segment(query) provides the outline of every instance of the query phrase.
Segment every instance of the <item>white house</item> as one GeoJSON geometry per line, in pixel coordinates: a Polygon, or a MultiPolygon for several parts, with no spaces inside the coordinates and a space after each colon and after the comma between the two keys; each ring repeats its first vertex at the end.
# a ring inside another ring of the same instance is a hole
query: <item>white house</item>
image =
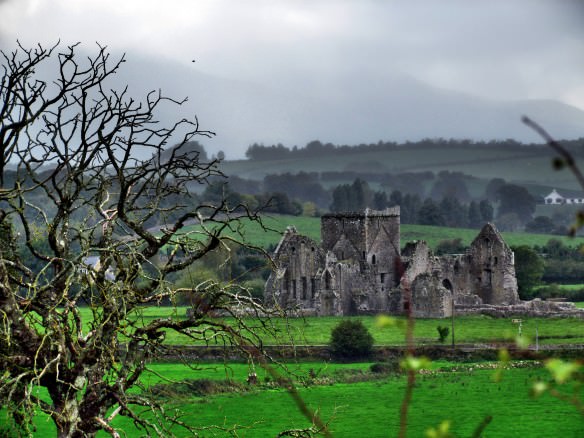
{"type": "Polygon", "coordinates": [[[545,195],[544,201],[545,199],[545,204],[563,204],[565,199],[565,198],[556,191],[556,189],[553,189],[551,193],[546,196],[545,195]]]}
{"type": "Polygon", "coordinates": [[[545,204],[552,204],[556,205],[565,204],[584,204],[584,198],[569,197],[565,197],[560,194],[554,188],[551,193],[544,197],[545,204]]]}

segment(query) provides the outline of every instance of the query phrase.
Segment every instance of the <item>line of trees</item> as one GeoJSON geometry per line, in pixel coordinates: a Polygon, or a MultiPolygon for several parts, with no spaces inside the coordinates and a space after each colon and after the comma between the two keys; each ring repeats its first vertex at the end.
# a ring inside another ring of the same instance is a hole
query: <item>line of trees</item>
{"type": "MultiPolygon", "coordinates": [[[[255,143],[249,146],[245,154],[248,159],[257,161],[307,157],[320,157],[332,154],[354,154],[366,152],[395,150],[400,148],[417,149],[439,149],[464,147],[487,148],[492,151],[499,149],[507,151],[517,150],[524,153],[527,147],[532,152],[549,153],[547,145],[540,143],[521,143],[512,139],[484,141],[478,141],[467,139],[426,138],[418,141],[399,143],[391,141],[379,141],[375,143],[352,145],[335,145],[329,142],[323,143],[318,140],[311,141],[303,147],[294,146],[290,148],[280,143],[275,145],[266,145],[255,143]]],[[[579,153],[579,148],[583,139],[572,140],[562,141],[567,149],[579,153]]]]}
{"type": "Polygon", "coordinates": [[[437,202],[430,198],[423,200],[417,195],[408,194],[404,195],[399,191],[393,191],[389,196],[383,191],[372,191],[366,181],[358,179],[351,184],[338,185],[333,191],[330,210],[335,212],[346,211],[358,211],[368,207],[375,209],[382,210],[388,207],[399,205],[401,209],[401,219],[403,223],[428,225],[477,228],[493,220],[494,208],[488,200],[472,201],[468,204],[463,204],[456,197],[446,196],[437,202]]]}

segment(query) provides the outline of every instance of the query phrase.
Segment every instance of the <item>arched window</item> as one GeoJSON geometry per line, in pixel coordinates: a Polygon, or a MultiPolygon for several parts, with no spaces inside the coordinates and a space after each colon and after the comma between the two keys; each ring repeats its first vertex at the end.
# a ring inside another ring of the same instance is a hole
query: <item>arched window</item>
{"type": "Polygon", "coordinates": [[[375,265],[376,263],[376,258],[375,254],[373,254],[371,260],[372,265],[375,265]]]}
{"type": "Polygon", "coordinates": [[[442,282],[443,287],[450,291],[451,292],[453,291],[453,287],[452,284],[449,279],[444,279],[442,282]]]}

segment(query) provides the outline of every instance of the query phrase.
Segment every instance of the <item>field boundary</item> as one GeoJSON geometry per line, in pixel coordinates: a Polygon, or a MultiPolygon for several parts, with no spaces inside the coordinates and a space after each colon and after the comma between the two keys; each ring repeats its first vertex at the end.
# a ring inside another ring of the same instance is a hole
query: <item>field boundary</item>
{"type": "MultiPolygon", "coordinates": [[[[455,346],[438,344],[415,346],[415,352],[416,356],[425,356],[433,360],[442,359],[457,361],[498,360],[499,351],[504,348],[508,350],[513,359],[544,359],[550,356],[568,358],[576,358],[584,356],[584,344],[543,345],[536,351],[535,345],[525,349],[520,349],[511,343],[495,343],[491,344],[460,344],[455,346]]],[[[177,345],[168,347],[161,351],[160,359],[168,361],[191,360],[199,360],[210,361],[223,360],[246,361],[250,356],[254,357],[258,355],[256,349],[231,346],[177,345]]],[[[268,345],[263,347],[268,356],[276,360],[325,360],[330,361],[332,357],[329,347],[325,345],[268,345]]],[[[398,359],[407,355],[409,348],[405,346],[383,346],[379,345],[373,347],[373,354],[370,360],[385,360],[398,359]]]]}

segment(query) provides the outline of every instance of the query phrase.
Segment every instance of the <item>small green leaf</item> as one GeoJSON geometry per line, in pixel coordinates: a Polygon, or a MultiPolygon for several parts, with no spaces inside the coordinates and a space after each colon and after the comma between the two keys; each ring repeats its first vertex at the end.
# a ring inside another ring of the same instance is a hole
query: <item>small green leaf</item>
{"type": "Polygon", "coordinates": [[[395,327],[397,324],[397,319],[386,315],[378,315],[375,320],[375,325],[379,328],[384,328],[395,327]]]}
{"type": "Polygon", "coordinates": [[[499,362],[498,367],[492,377],[492,379],[495,383],[501,381],[503,375],[504,367],[510,362],[511,356],[506,348],[503,348],[498,351],[498,358],[499,362]]]}
{"type": "Polygon", "coordinates": [[[399,363],[401,367],[406,370],[412,370],[417,372],[423,369],[429,369],[431,366],[431,360],[425,357],[420,357],[408,356],[399,363]]]}
{"type": "Polygon", "coordinates": [[[444,420],[439,424],[437,428],[430,428],[425,432],[426,438],[450,438],[453,436],[450,432],[451,420],[444,420]]]}
{"type": "Polygon", "coordinates": [[[532,397],[537,397],[543,394],[548,388],[548,384],[544,382],[540,381],[538,381],[533,384],[530,393],[532,397]]]}
{"type": "Polygon", "coordinates": [[[558,384],[562,384],[569,380],[574,373],[578,371],[581,365],[576,362],[568,362],[557,358],[553,358],[546,361],[545,366],[550,372],[555,380],[558,384]]]}
{"type": "Polygon", "coordinates": [[[531,339],[527,336],[517,336],[515,339],[515,343],[518,348],[522,350],[528,349],[530,345],[531,341],[531,339]]]}
{"type": "Polygon", "coordinates": [[[509,362],[511,358],[509,352],[506,348],[503,348],[499,350],[498,355],[498,359],[500,363],[501,361],[501,365],[505,365],[509,362]]]}

